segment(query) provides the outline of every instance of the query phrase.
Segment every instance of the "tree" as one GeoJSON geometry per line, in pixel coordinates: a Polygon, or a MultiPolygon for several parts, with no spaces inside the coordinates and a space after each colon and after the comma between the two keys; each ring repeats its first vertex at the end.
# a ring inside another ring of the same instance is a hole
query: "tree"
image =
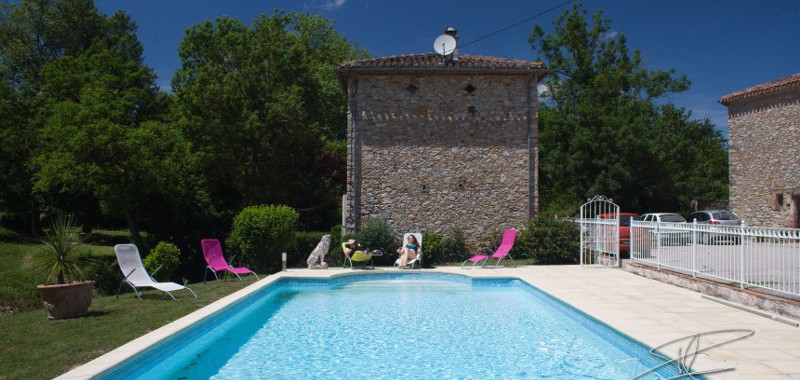
{"type": "Polygon", "coordinates": [[[342,190],[345,145],[339,142],[345,136],[346,104],[333,69],[344,61],[365,57],[366,53],[351,44],[334,30],[330,22],[318,15],[277,13],[271,16],[259,15],[250,27],[237,20],[226,17],[196,25],[188,30],[179,48],[182,66],[173,79],[173,89],[176,95],[183,130],[198,155],[203,172],[209,179],[209,193],[216,208],[233,214],[246,205],[265,204],[286,204],[301,210],[328,205],[334,210],[342,190]]]}
{"type": "Polygon", "coordinates": [[[156,235],[175,232],[175,215],[189,220],[207,211],[201,176],[196,175],[188,144],[180,132],[170,121],[171,97],[157,91],[153,70],[143,64],[143,48],[136,35],[136,25],[121,11],[109,17],[99,13],[92,1],[80,0],[30,1],[13,4],[3,3],[0,15],[0,64],[0,107],[4,112],[0,118],[1,158],[10,158],[9,171],[1,164],[3,180],[10,179],[16,186],[9,186],[0,193],[0,204],[12,208],[14,199],[34,200],[31,219],[37,220],[41,207],[69,209],[83,211],[83,226],[91,227],[92,222],[84,220],[101,209],[108,215],[125,220],[134,240],[142,250],[148,250],[139,233],[141,225],[156,226],[156,235]]]}
{"type": "Polygon", "coordinates": [[[639,51],[629,52],[624,35],[611,31],[610,22],[599,12],[587,20],[581,6],[577,5],[554,20],[554,34],[546,35],[540,25],[535,26],[529,40],[534,50],[553,72],[546,83],[547,89],[539,114],[540,170],[540,191],[542,208],[545,213],[573,213],[586,198],[596,194],[612,196],[625,210],[688,210],[690,199],[727,199],[727,153],[726,141],[708,120],[698,121],[690,119],[690,113],[660,100],[667,94],[685,91],[690,83],[685,76],[676,77],[673,70],[649,70],[642,67],[639,51]]]}
{"type": "Polygon", "coordinates": [[[34,233],[39,231],[39,215],[43,205],[41,197],[34,193],[33,177],[37,169],[34,164],[34,158],[41,149],[39,134],[49,116],[52,105],[68,96],[75,98],[77,94],[71,86],[79,83],[65,83],[60,94],[45,92],[47,68],[65,57],[77,57],[98,46],[98,41],[105,40],[107,46],[114,44],[127,55],[141,55],[141,48],[135,39],[117,39],[113,41],[115,33],[119,37],[125,34],[115,28],[127,28],[130,23],[126,16],[119,14],[109,19],[100,14],[91,0],[26,0],[15,3],[1,2],[0,7],[0,90],[1,103],[14,111],[0,117],[0,157],[10,170],[4,169],[0,175],[8,185],[0,194],[0,204],[5,205],[4,209],[14,214],[27,214],[34,233]]]}

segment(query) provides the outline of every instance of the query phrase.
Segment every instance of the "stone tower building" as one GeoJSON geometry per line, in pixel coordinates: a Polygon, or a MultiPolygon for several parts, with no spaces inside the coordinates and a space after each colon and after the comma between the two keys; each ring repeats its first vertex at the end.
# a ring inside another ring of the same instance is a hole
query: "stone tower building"
{"type": "Polygon", "coordinates": [[[523,224],[537,212],[537,163],[538,152],[537,107],[537,84],[547,72],[542,63],[473,55],[444,56],[435,53],[384,57],[350,62],[339,67],[337,73],[348,98],[347,192],[344,207],[346,232],[353,232],[374,217],[386,219],[396,232],[417,231],[443,232],[454,225],[465,231],[468,242],[474,243],[487,232],[523,224]]]}
{"type": "Polygon", "coordinates": [[[724,96],[720,102],[729,108],[729,157],[730,199],[731,209],[736,212],[750,225],[800,228],[800,73],[724,96]]]}

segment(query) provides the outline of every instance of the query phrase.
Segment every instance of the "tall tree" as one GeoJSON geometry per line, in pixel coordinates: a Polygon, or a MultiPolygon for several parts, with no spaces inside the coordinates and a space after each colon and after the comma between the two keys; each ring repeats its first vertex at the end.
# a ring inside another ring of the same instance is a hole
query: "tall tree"
{"type": "Polygon", "coordinates": [[[342,191],[341,172],[343,166],[344,144],[338,142],[345,137],[346,103],[333,70],[342,62],[367,56],[365,52],[352,45],[334,30],[330,22],[318,15],[277,13],[271,16],[259,15],[250,27],[237,20],[225,17],[195,25],[186,32],[179,49],[182,67],[172,79],[185,133],[199,156],[203,170],[209,179],[209,191],[217,209],[236,211],[247,205],[263,203],[283,203],[302,209],[326,204],[333,210],[342,191]]]}
{"type": "Polygon", "coordinates": [[[540,134],[540,191],[543,211],[550,213],[573,213],[586,198],[596,194],[611,196],[625,209],[635,211],[664,210],[688,210],[690,199],[727,199],[727,160],[726,141],[708,120],[691,120],[690,112],[662,101],[666,95],[687,90],[690,83],[685,76],[676,77],[673,70],[649,70],[641,66],[639,51],[629,52],[624,35],[611,30],[611,23],[599,12],[588,20],[582,6],[576,5],[554,20],[554,33],[546,35],[542,27],[536,24],[529,39],[535,52],[554,72],[548,79],[539,118],[540,134]]]}
{"type": "MultiPolygon", "coordinates": [[[[2,157],[14,157],[11,166],[19,170],[2,174],[18,181],[19,186],[0,195],[6,206],[16,197],[43,201],[34,205],[33,219],[38,220],[38,209],[43,205],[77,211],[90,210],[82,215],[89,216],[100,207],[109,215],[125,219],[136,244],[146,250],[139,232],[141,225],[159,221],[161,226],[169,226],[168,215],[183,215],[175,209],[203,208],[201,191],[181,192],[199,187],[187,145],[178,129],[168,123],[170,96],[158,92],[153,71],[143,63],[143,48],[136,35],[136,27],[128,15],[121,12],[108,16],[101,14],[90,0],[24,0],[17,4],[3,3],[0,26],[0,59],[3,83],[0,87],[0,107],[21,110],[19,117],[1,117],[2,157]]],[[[86,227],[92,221],[83,220],[86,227]]]]}
{"type": "Polygon", "coordinates": [[[0,116],[0,160],[11,169],[0,174],[8,185],[0,194],[0,203],[5,205],[4,210],[13,214],[26,214],[35,233],[39,230],[39,215],[43,205],[41,197],[33,195],[33,175],[36,170],[32,159],[40,149],[38,134],[47,118],[51,101],[43,92],[45,84],[44,67],[61,57],[78,55],[86,51],[103,32],[104,19],[97,11],[92,1],[82,0],[26,0],[11,3],[4,0],[0,5],[0,79],[4,90],[0,91],[1,101],[15,110],[13,114],[0,116]]]}

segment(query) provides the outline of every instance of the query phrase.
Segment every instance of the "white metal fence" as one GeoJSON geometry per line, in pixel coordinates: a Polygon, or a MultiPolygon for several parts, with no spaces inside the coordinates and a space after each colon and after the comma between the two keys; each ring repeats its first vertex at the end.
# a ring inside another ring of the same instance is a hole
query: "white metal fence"
{"type": "Polygon", "coordinates": [[[631,221],[631,260],[688,273],[697,277],[703,277],[720,281],[736,283],[742,287],[750,286],[768,289],[778,292],[800,296],[800,229],[710,225],[693,223],[664,223],[631,221]]]}
{"type": "Polygon", "coordinates": [[[581,207],[578,221],[580,228],[580,265],[619,266],[619,243],[620,239],[619,232],[619,206],[614,203],[612,199],[608,199],[603,196],[595,196],[581,207]]]}

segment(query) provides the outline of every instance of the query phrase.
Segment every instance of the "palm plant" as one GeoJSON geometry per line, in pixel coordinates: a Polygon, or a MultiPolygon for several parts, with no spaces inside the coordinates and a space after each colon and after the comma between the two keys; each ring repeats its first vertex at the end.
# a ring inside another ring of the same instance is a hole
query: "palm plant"
{"type": "Polygon", "coordinates": [[[76,251],[85,243],[85,238],[76,232],[77,228],[74,224],[74,216],[59,211],[50,221],[50,229],[45,232],[45,237],[39,240],[45,245],[39,250],[36,262],[38,266],[48,273],[46,282],[50,283],[54,276],[58,278],[56,284],[65,284],[73,281],[83,276],[80,266],[84,263],[85,259],[77,256],[76,251]]]}

